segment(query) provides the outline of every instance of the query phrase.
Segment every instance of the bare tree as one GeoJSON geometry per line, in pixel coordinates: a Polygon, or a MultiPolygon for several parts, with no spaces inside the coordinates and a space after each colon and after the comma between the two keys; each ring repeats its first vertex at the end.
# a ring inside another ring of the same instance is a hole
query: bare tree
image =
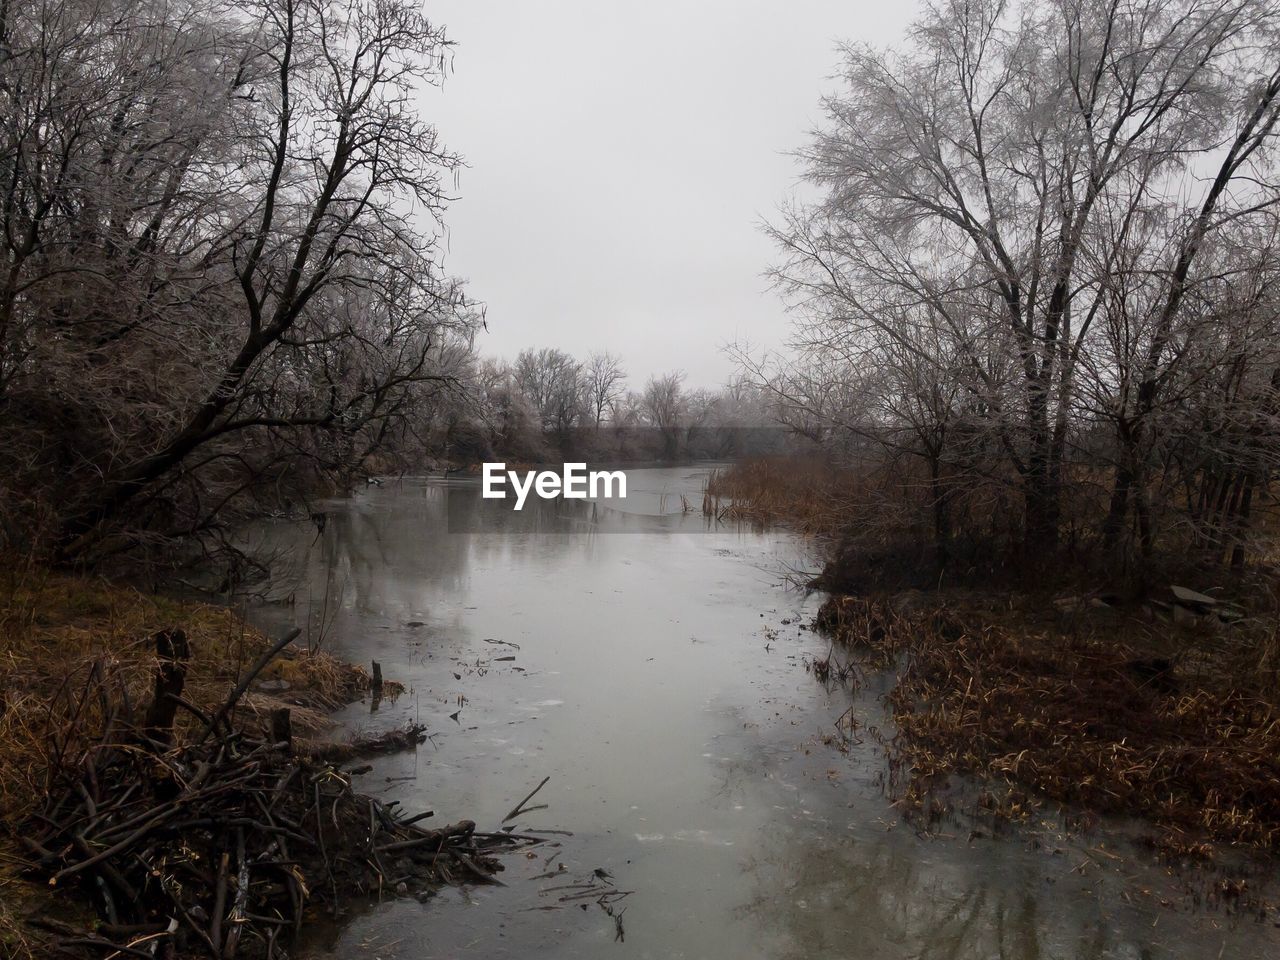
{"type": "Polygon", "coordinates": [[[523,350],[516,359],[513,370],[515,383],[539,415],[544,433],[553,435],[562,446],[567,443],[570,431],[579,423],[583,415],[583,367],[566,352],[550,348],[523,350]]]}
{"type": "Polygon", "coordinates": [[[667,459],[673,459],[679,454],[681,425],[685,410],[683,386],[684,373],[678,371],[660,375],[651,376],[646,384],[643,396],[643,406],[651,426],[659,431],[663,443],[662,456],[667,459]]]}
{"type": "Polygon", "coordinates": [[[607,411],[611,411],[614,405],[625,391],[626,374],[620,359],[606,351],[590,355],[583,371],[584,384],[588,403],[594,418],[595,428],[599,429],[607,411]]]}

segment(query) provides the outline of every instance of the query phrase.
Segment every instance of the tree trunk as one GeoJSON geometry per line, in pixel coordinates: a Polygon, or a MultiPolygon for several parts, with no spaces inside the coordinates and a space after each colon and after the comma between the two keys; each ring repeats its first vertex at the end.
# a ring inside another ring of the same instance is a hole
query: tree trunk
{"type": "Polygon", "coordinates": [[[1104,546],[1109,552],[1117,546],[1128,512],[1128,507],[1134,478],[1132,469],[1126,465],[1122,465],[1117,468],[1110,500],[1109,508],[1103,531],[1104,546]]]}
{"type": "Polygon", "coordinates": [[[1057,546],[1060,516],[1060,503],[1045,462],[1033,463],[1024,484],[1025,544],[1030,551],[1051,550],[1057,546]]]}
{"type": "Polygon", "coordinates": [[[949,492],[941,475],[941,466],[936,457],[930,457],[930,491],[932,499],[932,505],[935,546],[938,566],[941,571],[949,562],[949,542],[951,535],[951,524],[949,492]]]}
{"type": "Polygon", "coordinates": [[[1234,529],[1234,541],[1230,564],[1232,569],[1239,570],[1243,568],[1245,555],[1244,536],[1247,531],[1253,492],[1253,482],[1251,478],[1246,483],[1243,491],[1234,529]]]}

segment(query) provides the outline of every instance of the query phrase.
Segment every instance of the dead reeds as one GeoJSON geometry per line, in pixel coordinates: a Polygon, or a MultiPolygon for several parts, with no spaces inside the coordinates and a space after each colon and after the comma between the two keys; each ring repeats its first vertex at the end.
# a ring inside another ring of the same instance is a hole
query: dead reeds
{"type": "Polygon", "coordinates": [[[821,458],[770,457],[748,460],[711,472],[705,484],[702,508],[703,515],[722,522],[784,523],[807,534],[825,535],[837,533],[848,523],[851,505],[866,500],[865,493],[852,474],[839,470],[821,458]]]}
{"type": "Polygon", "coordinates": [[[1231,684],[1193,678],[1114,635],[1069,632],[997,621],[980,611],[945,606],[907,616],[886,601],[834,596],[824,604],[816,624],[881,666],[897,665],[899,682],[888,697],[898,731],[889,746],[899,777],[898,798],[907,809],[930,810],[932,789],[956,772],[989,779],[1088,811],[1140,815],[1180,836],[1274,851],[1280,848],[1280,716],[1272,704],[1231,684]]]}

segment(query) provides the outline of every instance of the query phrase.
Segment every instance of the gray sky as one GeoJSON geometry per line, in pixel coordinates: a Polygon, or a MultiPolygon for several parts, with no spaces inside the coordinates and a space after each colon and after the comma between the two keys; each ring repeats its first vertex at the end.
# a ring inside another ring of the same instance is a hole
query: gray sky
{"type": "Polygon", "coordinates": [[[786,334],[783,307],[762,276],[775,252],[755,224],[772,214],[794,185],[799,170],[787,152],[801,145],[818,118],[818,99],[838,67],[837,39],[898,43],[916,5],[857,0],[648,0],[427,0],[426,11],[459,44],[442,93],[425,95],[425,112],[470,166],[460,175],[460,199],[451,207],[448,269],[469,280],[471,295],[487,303],[489,332],[479,342],[483,353],[510,358],[527,346],[555,346],[579,356],[605,348],[623,357],[635,388],[652,372],[684,369],[691,386],[717,386],[733,369],[721,346],[736,339],[776,348],[786,334]]]}

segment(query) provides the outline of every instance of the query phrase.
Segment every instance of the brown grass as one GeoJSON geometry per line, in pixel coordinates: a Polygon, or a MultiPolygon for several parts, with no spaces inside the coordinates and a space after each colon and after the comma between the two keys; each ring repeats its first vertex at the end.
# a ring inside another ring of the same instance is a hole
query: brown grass
{"type": "MultiPolygon", "coordinates": [[[[6,704],[0,720],[0,814],[9,824],[20,817],[44,794],[49,752],[70,746],[59,742],[60,731],[69,726],[85,690],[109,676],[135,705],[147,703],[156,661],[152,636],[161,629],[180,627],[188,634],[193,652],[187,688],[191,701],[209,706],[223,699],[240,669],[265,650],[266,639],[227,609],[157,598],[104,580],[70,577],[35,570],[0,594],[0,685],[6,704]]],[[[87,727],[105,718],[85,717],[87,727]]],[[[83,709],[93,711],[98,705],[90,700],[83,709]]]]}
{"type": "Polygon", "coordinates": [[[880,663],[898,663],[900,681],[888,698],[899,730],[891,752],[901,767],[900,798],[908,809],[931,811],[934,789],[955,772],[974,775],[1090,811],[1142,815],[1182,839],[1176,846],[1189,850],[1199,840],[1280,851],[1280,711],[1258,693],[1214,673],[1199,673],[1152,656],[1135,634],[1120,636],[1116,629],[1068,630],[961,604],[907,616],[886,602],[834,596],[825,603],[818,622],[846,643],[868,652],[880,663]]]}
{"type": "Polygon", "coordinates": [[[745,520],[765,524],[783,523],[806,534],[835,536],[851,522],[853,508],[868,501],[866,481],[819,458],[773,457],[750,460],[712,471],[705,486],[702,510],[705,515],[722,520],[745,520]]]}

